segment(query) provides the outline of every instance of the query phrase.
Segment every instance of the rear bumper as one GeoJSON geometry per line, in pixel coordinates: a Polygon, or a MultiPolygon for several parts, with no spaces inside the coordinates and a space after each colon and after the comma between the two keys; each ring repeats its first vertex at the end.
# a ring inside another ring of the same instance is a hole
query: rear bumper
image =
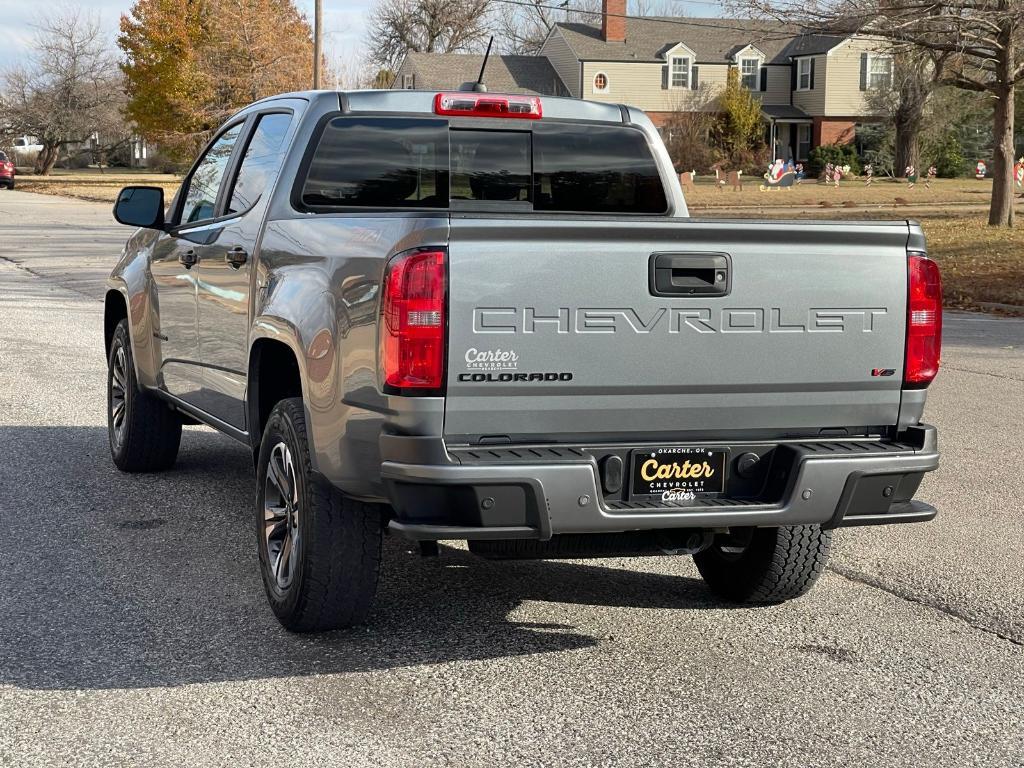
{"type": "MultiPolygon", "coordinates": [[[[925,521],[934,518],[936,509],[912,498],[925,474],[939,466],[936,428],[921,424],[902,433],[899,440],[791,441],[774,444],[764,454],[764,476],[757,493],[679,503],[629,499],[627,490],[609,493],[602,468],[603,456],[624,455],[642,446],[509,446],[448,450],[440,439],[382,436],[382,474],[395,515],[389,526],[396,532],[418,540],[457,539],[477,540],[527,538],[546,540],[558,534],[607,533],[639,530],[713,528],[818,524],[827,527],[925,521]]],[[[701,446],[728,448],[733,457],[753,446],[734,442],[701,446]]]]}

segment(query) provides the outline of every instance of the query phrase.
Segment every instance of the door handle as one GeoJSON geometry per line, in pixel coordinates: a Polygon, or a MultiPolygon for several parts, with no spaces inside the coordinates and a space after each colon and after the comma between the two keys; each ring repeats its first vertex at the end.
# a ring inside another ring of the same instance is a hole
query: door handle
{"type": "Polygon", "coordinates": [[[649,285],[651,294],[657,296],[725,296],[731,291],[731,258],[725,253],[661,253],[651,255],[649,265],[649,285]]]}
{"type": "Polygon", "coordinates": [[[234,246],[226,252],[225,259],[231,266],[237,269],[247,262],[248,256],[247,250],[240,246],[234,246]]]}
{"type": "Polygon", "coordinates": [[[190,248],[179,255],[179,262],[187,268],[185,269],[191,269],[198,261],[198,255],[195,249],[190,248]]]}

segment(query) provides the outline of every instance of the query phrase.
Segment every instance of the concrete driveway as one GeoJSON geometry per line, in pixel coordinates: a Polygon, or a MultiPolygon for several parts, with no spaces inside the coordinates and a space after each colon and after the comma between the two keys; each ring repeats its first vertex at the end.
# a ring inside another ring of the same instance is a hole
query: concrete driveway
{"type": "Polygon", "coordinates": [[[920,491],[942,511],[932,524],[841,530],[829,570],[808,597],[780,607],[732,608],[711,600],[688,557],[490,564],[450,547],[437,560],[421,559],[399,540],[389,540],[377,607],[368,627],[316,636],[287,635],[266,608],[257,570],[251,507],[254,486],[250,458],[243,448],[205,428],[187,428],[177,468],[165,474],[128,476],[114,470],[107,451],[101,328],[103,280],[129,231],[112,223],[108,206],[16,192],[0,192],[0,723],[0,765],[276,765],[913,766],[1024,766],[1024,321],[963,314],[948,316],[943,372],[931,391],[927,418],[941,428],[943,466],[920,491]]]}

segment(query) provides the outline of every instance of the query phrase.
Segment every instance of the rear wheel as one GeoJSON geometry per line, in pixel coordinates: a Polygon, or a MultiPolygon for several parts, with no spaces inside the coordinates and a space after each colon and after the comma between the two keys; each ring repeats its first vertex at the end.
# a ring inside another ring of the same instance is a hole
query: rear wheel
{"type": "Polygon", "coordinates": [[[112,339],[108,361],[107,399],[108,403],[108,438],[113,461],[120,470],[127,472],[144,472],[168,469],[175,464],[180,442],[182,424],[180,417],[157,397],[139,388],[132,353],[127,319],[122,319],[116,328],[112,339]]]}
{"type": "Polygon", "coordinates": [[[256,522],[261,573],[267,597],[276,616],[287,629],[299,632],[319,631],[342,628],[363,622],[370,610],[377,587],[382,541],[382,511],[378,506],[352,500],[312,472],[303,404],[301,398],[289,398],[278,403],[272,410],[264,433],[257,465],[258,489],[256,522]]]}
{"type": "Polygon", "coordinates": [[[775,603],[799,597],[809,591],[824,569],[828,558],[833,532],[816,526],[791,526],[775,528],[747,528],[716,536],[710,547],[694,555],[695,562],[702,577],[715,594],[730,601],[753,603],[775,603]]]}

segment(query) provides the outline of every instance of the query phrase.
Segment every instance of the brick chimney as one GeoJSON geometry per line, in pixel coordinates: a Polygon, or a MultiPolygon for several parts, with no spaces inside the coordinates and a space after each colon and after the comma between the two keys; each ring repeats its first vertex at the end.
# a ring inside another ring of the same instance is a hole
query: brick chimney
{"type": "Polygon", "coordinates": [[[624,42],[626,35],[626,16],[627,0],[602,0],[602,38],[609,42],[624,42]]]}

